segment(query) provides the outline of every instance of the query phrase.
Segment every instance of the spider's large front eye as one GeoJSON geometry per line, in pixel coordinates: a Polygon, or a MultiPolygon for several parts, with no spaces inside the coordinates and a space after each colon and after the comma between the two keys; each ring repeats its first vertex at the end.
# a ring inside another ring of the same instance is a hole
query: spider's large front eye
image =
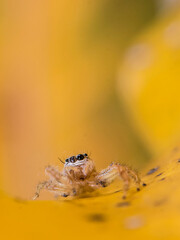
{"type": "Polygon", "coordinates": [[[76,161],[75,156],[71,156],[73,157],[70,157],[70,162],[74,163],[76,161]]]}
{"type": "Polygon", "coordinates": [[[84,159],[84,155],[80,154],[79,153],[76,157],[77,160],[83,160],[84,159]]]}
{"type": "Polygon", "coordinates": [[[83,154],[85,155],[83,156],[88,157],[88,154],[86,153],[83,154]]]}

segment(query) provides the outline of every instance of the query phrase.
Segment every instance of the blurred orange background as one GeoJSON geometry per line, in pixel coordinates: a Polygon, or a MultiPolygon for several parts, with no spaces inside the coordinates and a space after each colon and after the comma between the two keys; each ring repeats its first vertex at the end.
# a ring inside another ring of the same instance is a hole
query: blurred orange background
{"type": "MultiPolygon", "coordinates": [[[[12,196],[29,199],[33,196],[37,183],[44,178],[44,169],[47,164],[60,165],[58,157],[64,158],[83,152],[89,153],[96,163],[98,169],[104,168],[112,161],[118,161],[127,163],[138,169],[142,168],[150,159],[158,154],[178,139],[180,134],[180,122],[179,97],[180,83],[179,79],[180,67],[180,10],[178,1],[126,0],[99,0],[95,1],[83,0],[56,1],[42,0],[23,1],[1,0],[1,50],[2,54],[1,71],[1,187],[12,196]]],[[[50,193],[43,193],[42,199],[51,199],[50,193]]]]}

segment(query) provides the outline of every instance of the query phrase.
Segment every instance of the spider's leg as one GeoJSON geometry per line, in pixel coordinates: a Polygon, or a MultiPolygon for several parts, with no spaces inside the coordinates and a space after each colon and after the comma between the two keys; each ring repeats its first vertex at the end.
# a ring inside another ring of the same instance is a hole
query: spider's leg
{"type": "Polygon", "coordinates": [[[57,188],[57,186],[53,184],[54,183],[50,180],[51,181],[46,181],[42,182],[37,185],[36,192],[33,198],[33,200],[34,200],[39,197],[41,189],[42,190],[43,189],[52,190],[56,190],[57,188]]]}
{"type": "Polygon", "coordinates": [[[61,196],[66,197],[70,195],[74,195],[73,194],[72,186],[68,184],[67,185],[59,183],[54,182],[50,180],[49,181],[45,181],[40,183],[37,185],[37,189],[35,194],[33,198],[33,200],[34,200],[39,197],[40,193],[41,190],[45,189],[56,193],[56,195],[60,195],[61,196]]]}
{"type": "Polygon", "coordinates": [[[45,171],[46,175],[48,175],[52,181],[55,181],[61,183],[59,182],[63,182],[63,174],[55,167],[49,165],[49,166],[46,167],[45,171]]]}
{"type": "Polygon", "coordinates": [[[101,171],[95,178],[95,179],[97,183],[97,185],[104,187],[105,187],[112,183],[119,174],[119,173],[116,167],[110,166],[109,167],[101,171]]]}
{"type": "Polygon", "coordinates": [[[125,199],[127,195],[128,189],[129,191],[130,179],[128,173],[126,171],[122,171],[120,174],[121,179],[122,177],[123,183],[123,197],[121,198],[125,199]]]}
{"type": "Polygon", "coordinates": [[[146,183],[142,182],[139,176],[136,172],[131,169],[128,168],[128,172],[131,178],[133,179],[137,186],[137,189],[139,192],[140,188],[140,184],[142,184],[142,186],[146,186],[146,183]]]}
{"type": "Polygon", "coordinates": [[[140,184],[141,183],[141,179],[140,178],[136,172],[130,169],[128,169],[128,172],[130,176],[134,179],[135,183],[140,184]]]}
{"type": "Polygon", "coordinates": [[[112,163],[108,168],[101,171],[96,177],[96,181],[103,187],[105,187],[112,183],[118,176],[123,180],[123,191],[124,193],[123,198],[126,198],[127,192],[129,188],[130,182],[130,178],[132,178],[138,186],[139,188],[140,180],[140,179],[136,173],[132,170],[125,166],[123,166],[117,163],[112,163]]]}
{"type": "Polygon", "coordinates": [[[140,190],[140,186],[141,180],[137,173],[129,168],[125,167],[127,169],[125,169],[130,178],[132,178],[135,183],[137,187],[138,192],[140,190]]]}

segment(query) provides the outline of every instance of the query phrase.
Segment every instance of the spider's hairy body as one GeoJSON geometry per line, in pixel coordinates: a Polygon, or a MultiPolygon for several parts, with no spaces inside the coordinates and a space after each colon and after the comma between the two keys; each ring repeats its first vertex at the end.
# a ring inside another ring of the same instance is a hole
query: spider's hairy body
{"type": "MultiPolygon", "coordinates": [[[[123,187],[124,193],[123,198],[125,198],[130,185],[131,178],[137,186],[137,190],[140,190],[141,181],[137,173],[128,167],[120,164],[121,163],[112,163],[105,169],[99,172],[95,170],[95,166],[93,160],[89,158],[87,154],[84,154],[78,154],[77,156],[73,156],[69,158],[65,161],[63,170],[61,172],[52,166],[48,166],[45,170],[46,175],[48,175],[50,179],[41,183],[37,185],[37,190],[33,199],[39,197],[40,192],[42,189],[46,189],[55,193],[56,195],[64,197],[71,196],[80,196],[85,193],[94,191],[101,187],[105,187],[109,185],[118,177],[123,181],[123,187]]],[[[146,184],[143,184],[144,187],[146,184]]]]}

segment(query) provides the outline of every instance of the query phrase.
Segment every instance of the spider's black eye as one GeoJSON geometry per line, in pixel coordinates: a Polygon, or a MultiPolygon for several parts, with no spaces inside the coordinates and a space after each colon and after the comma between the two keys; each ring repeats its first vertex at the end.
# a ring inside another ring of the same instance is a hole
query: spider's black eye
{"type": "Polygon", "coordinates": [[[70,157],[70,162],[74,163],[76,161],[75,156],[71,156],[73,157],[70,157]]]}
{"type": "Polygon", "coordinates": [[[83,156],[88,157],[88,154],[86,153],[83,154],[85,155],[83,156]]]}
{"type": "Polygon", "coordinates": [[[83,160],[84,159],[84,155],[80,154],[79,153],[76,157],[77,160],[83,160]]]}
{"type": "Polygon", "coordinates": [[[68,163],[69,161],[69,159],[66,159],[65,162],[68,163]]]}

